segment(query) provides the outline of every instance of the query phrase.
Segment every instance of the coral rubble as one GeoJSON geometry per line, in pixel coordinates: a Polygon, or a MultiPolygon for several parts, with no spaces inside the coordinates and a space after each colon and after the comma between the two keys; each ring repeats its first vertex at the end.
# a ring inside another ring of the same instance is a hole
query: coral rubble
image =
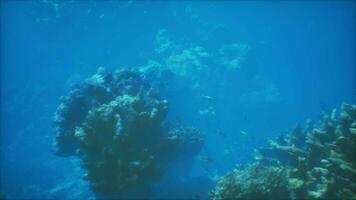
{"type": "Polygon", "coordinates": [[[269,199],[356,199],[356,104],[348,104],[344,103],[338,115],[336,109],[329,115],[323,114],[321,120],[314,126],[309,120],[304,129],[297,125],[293,131],[272,141],[269,147],[259,148],[256,155],[256,162],[244,169],[237,169],[221,178],[216,187],[211,193],[211,199],[254,199],[258,198],[269,199]]]}
{"type": "Polygon", "coordinates": [[[183,159],[190,158],[199,152],[203,142],[196,130],[179,127],[163,122],[168,111],[168,102],[160,98],[147,82],[142,74],[131,70],[123,70],[112,73],[106,73],[103,69],[99,69],[97,74],[86,80],[71,91],[68,96],[63,97],[55,115],[55,125],[56,137],[54,145],[56,154],[64,156],[73,155],[79,155],[83,161],[83,166],[87,171],[85,178],[89,180],[92,190],[100,194],[117,195],[126,194],[134,188],[140,187],[157,179],[163,174],[168,163],[174,159],[183,159]]]}

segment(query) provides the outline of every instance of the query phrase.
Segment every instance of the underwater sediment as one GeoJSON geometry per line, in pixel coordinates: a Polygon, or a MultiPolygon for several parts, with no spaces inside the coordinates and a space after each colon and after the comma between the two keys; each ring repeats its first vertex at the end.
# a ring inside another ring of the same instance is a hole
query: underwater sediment
{"type": "Polygon", "coordinates": [[[219,180],[216,187],[210,194],[211,199],[217,200],[218,199],[356,199],[356,104],[348,104],[344,103],[339,114],[335,108],[331,114],[323,114],[318,123],[314,125],[311,121],[307,122],[304,128],[298,125],[294,128],[294,130],[271,141],[269,147],[259,148],[256,152],[255,162],[246,167],[237,168],[223,176],[219,180]]]}
{"type": "Polygon", "coordinates": [[[72,89],[68,95],[61,98],[61,102],[55,114],[55,127],[56,137],[54,143],[55,153],[60,156],[66,156],[77,155],[83,160],[83,167],[88,173],[84,176],[90,183],[91,189],[98,194],[109,195],[124,195],[135,189],[142,187],[159,179],[164,173],[169,163],[174,160],[185,159],[190,159],[198,153],[203,144],[203,140],[195,129],[174,126],[164,121],[169,109],[167,101],[160,98],[141,73],[133,70],[122,70],[111,73],[107,73],[100,67],[97,73],[72,89]]]}

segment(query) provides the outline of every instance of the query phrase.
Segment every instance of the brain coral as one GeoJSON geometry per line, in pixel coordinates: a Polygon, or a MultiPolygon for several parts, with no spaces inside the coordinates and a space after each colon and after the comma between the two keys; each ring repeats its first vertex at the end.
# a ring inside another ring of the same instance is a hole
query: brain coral
{"type": "Polygon", "coordinates": [[[309,121],[304,129],[297,125],[293,131],[272,141],[269,147],[259,148],[257,152],[255,164],[245,169],[236,169],[231,173],[221,178],[216,187],[211,194],[212,199],[260,198],[267,199],[285,198],[296,199],[356,199],[356,104],[342,104],[341,112],[338,114],[336,109],[329,115],[324,114],[318,123],[314,125],[309,121]],[[284,193],[279,193],[273,192],[281,189],[284,191],[288,191],[288,195],[279,196],[284,193]],[[267,172],[258,174],[252,169],[256,168],[267,172]],[[274,176],[274,181],[262,181],[269,178],[271,174],[274,176]],[[283,172],[285,175],[273,175],[277,171],[283,172]],[[280,183],[285,183],[285,189],[280,183]]]}
{"type": "Polygon", "coordinates": [[[163,123],[168,111],[168,102],[161,99],[145,80],[143,75],[135,71],[123,70],[112,73],[106,73],[103,69],[99,69],[97,74],[86,80],[71,91],[68,96],[62,97],[62,101],[55,114],[55,126],[56,138],[54,143],[55,151],[58,155],[66,156],[71,155],[78,155],[83,161],[83,166],[87,171],[85,178],[89,180],[92,190],[100,194],[114,195],[127,193],[134,188],[140,187],[157,179],[163,174],[168,163],[173,159],[190,158],[200,151],[203,142],[196,130],[173,126],[168,123],[163,123]]]}

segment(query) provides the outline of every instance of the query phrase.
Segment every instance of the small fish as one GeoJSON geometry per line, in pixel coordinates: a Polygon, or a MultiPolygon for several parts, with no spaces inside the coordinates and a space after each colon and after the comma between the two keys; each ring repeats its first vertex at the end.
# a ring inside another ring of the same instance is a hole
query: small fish
{"type": "Polygon", "coordinates": [[[203,99],[210,100],[214,100],[214,98],[208,95],[203,95],[201,96],[203,99]]]}
{"type": "Polygon", "coordinates": [[[226,137],[226,133],[219,129],[216,130],[216,131],[218,135],[225,137],[226,137]]]}
{"type": "Polygon", "coordinates": [[[248,119],[246,114],[243,115],[243,120],[245,121],[249,120],[248,119]]]}
{"type": "Polygon", "coordinates": [[[245,132],[246,131],[241,130],[240,129],[240,133],[245,136],[249,135],[245,132]]]}
{"type": "Polygon", "coordinates": [[[260,41],[256,44],[263,45],[269,45],[270,43],[271,42],[267,40],[264,40],[260,41]]]}
{"type": "Polygon", "coordinates": [[[210,107],[207,108],[202,110],[199,110],[199,114],[202,115],[208,115],[215,116],[216,115],[216,111],[215,108],[210,106],[210,107]]]}
{"type": "Polygon", "coordinates": [[[207,156],[203,155],[201,156],[199,156],[198,159],[203,162],[204,162],[211,164],[215,162],[207,156]]]}
{"type": "Polygon", "coordinates": [[[223,153],[224,155],[228,155],[231,154],[231,150],[229,149],[224,149],[223,153]]]}

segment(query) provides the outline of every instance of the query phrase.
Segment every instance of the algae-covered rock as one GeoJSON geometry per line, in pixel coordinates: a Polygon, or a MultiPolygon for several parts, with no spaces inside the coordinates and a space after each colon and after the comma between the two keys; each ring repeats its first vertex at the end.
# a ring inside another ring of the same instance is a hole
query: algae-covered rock
{"type": "Polygon", "coordinates": [[[129,193],[133,189],[142,187],[160,178],[170,161],[174,159],[191,158],[200,151],[203,142],[196,130],[171,125],[163,122],[168,112],[168,102],[160,98],[149,85],[142,74],[134,71],[124,70],[113,73],[105,73],[101,68],[98,73],[73,89],[68,96],[63,97],[55,116],[55,129],[56,133],[55,150],[58,155],[79,155],[83,161],[83,166],[88,173],[83,177],[89,181],[91,189],[99,194],[110,195],[121,195],[129,193]]]}
{"type": "MultiPolygon", "coordinates": [[[[276,199],[280,198],[303,199],[356,199],[356,139],[355,135],[356,119],[356,104],[343,104],[339,115],[335,108],[330,115],[324,114],[318,124],[313,124],[309,121],[303,130],[298,124],[295,129],[286,135],[280,136],[275,140],[271,141],[270,146],[257,149],[256,163],[251,166],[264,166],[265,169],[271,169],[275,168],[284,172],[284,176],[278,177],[279,181],[285,183],[288,190],[288,195],[281,197],[272,192],[263,193],[255,188],[270,188],[271,184],[263,181],[257,182],[255,172],[249,168],[241,170],[237,169],[227,175],[222,177],[214,191],[212,197],[214,199],[240,199],[259,198],[263,199],[270,198],[276,199]],[[247,174],[242,179],[240,174],[247,174]],[[251,182],[255,183],[252,188],[251,182]]],[[[260,176],[266,176],[266,174],[260,174],[260,176]]],[[[265,179],[261,177],[258,179],[265,179]]]]}

